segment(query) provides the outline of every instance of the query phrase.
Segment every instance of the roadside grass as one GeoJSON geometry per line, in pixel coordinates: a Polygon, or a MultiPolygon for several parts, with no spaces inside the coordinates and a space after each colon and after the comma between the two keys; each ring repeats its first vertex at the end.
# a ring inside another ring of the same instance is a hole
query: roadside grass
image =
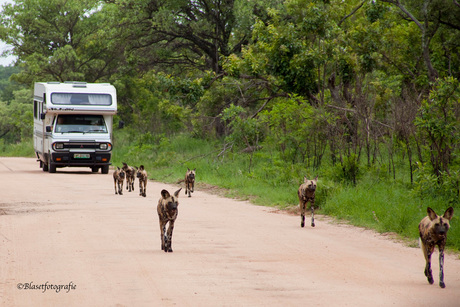
{"type": "Polygon", "coordinates": [[[13,144],[6,144],[3,139],[0,139],[0,156],[7,157],[34,157],[35,153],[33,147],[33,139],[31,138],[23,141],[19,143],[13,144]]]}
{"type": "MultiPolygon", "coordinates": [[[[368,181],[364,180],[355,187],[349,186],[345,186],[339,192],[327,199],[322,209],[325,214],[335,217],[341,220],[345,220],[356,226],[373,229],[381,233],[392,232],[397,234],[404,238],[414,240],[418,240],[419,235],[418,230],[418,225],[421,219],[428,214],[426,212],[427,207],[431,207],[438,215],[442,215],[448,207],[447,202],[441,195],[430,199],[426,198],[422,199],[413,193],[410,189],[399,183],[378,182],[370,185],[368,181]]],[[[450,222],[451,226],[447,240],[447,246],[456,251],[460,251],[460,219],[457,212],[450,222]]]]}

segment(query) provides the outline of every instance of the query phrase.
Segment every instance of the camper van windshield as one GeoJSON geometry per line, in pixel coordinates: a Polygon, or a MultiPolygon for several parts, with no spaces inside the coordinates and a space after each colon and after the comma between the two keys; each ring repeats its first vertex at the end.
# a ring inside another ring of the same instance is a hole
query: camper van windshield
{"type": "Polygon", "coordinates": [[[104,119],[102,115],[59,115],[56,120],[55,127],[55,132],[60,133],[107,133],[107,128],[104,119]]]}
{"type": "Polygon", "coordinates": [[[76,93],[51,93],[51,100],[52,104],[63,105],[89,105],[108,106],[112,105],[112,100],[111,95],[107,94],[98,94],[76,93]]]}

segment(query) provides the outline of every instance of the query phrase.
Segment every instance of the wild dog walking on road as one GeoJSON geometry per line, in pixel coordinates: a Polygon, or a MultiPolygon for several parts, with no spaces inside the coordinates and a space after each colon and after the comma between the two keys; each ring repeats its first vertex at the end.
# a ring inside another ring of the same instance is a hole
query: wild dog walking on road
{"type": "Polygon", "coordinates": [[[298,193],[299,202],[301,213],[301,227],[304,227],[305,223],[305,219],[306,207],[307,202],[310,202],[311,210],[311,226],[315,228],[314,217],[314,213],[315,193],[317,185],[318,175],[313,180],[309,180],[305,175],[304,178],[304,183],[299,186],[298,193]]]}
{"type": "Polygon", "coordinates": [[[196,168],[192,170],[188,169],[185,176],[185,192],[186,196],[188,193],[188,197],[191,197],[191,193],[195,192],[194,191],[195,176],[196,172],[196,168]]]}
{"type": "Polygon", "coordinates": [[[123,195],[123,182],[125,178],[125,173],[122,168],[121,170],[118,166],[117,168],[113,173],[114,182],[115,194],[123,195]],[[117,188],[118,186],[118,190],[117,192],[117,188]]]}
{"type": "Polygon", "coordinates": [[[453,208],[449,207],[445,212],[443,216],[438,216],[429,206],[427,209],[427,216],[422,219],[419,225],[420,240],[422,249],[426,260],[426,264],[424,273],[430,284],[434,283],[431,267],[431,257],[437,244],[439,251],[439,266],[440,270],[439,277],[439,285],[441,288],[445,288],[443,267],[444,265],[444,250],[446,243],[447,233],[450,226],[449,222],[453,215],[453,208]]]}
{"type": "Polygon", "coordinates": [[[123,162],[123,166],[122,169],[124,170],[126,179],[126,188],[129,192],[134,191],[134,187],[135,175],[136,173],[135,168],[128,165],[126,164],[128,163],[123,162]]]}
{"type": "Polygon", "coordinates": [[[145,197],[146,197],[146,187],[148,179],[147,171],[145,169],[143,165],[139,165],[141,166],[137,169],[137,176],[139,183],[139,195],[145,197]]]}
{"type": "Polygon", "coordinates": [[[172,197],[168,191],[163,189],[161,192],[161,197],[158,202],[157,210],[159,218],[159,222],[161,234],[161,249],[167,252],[173,252],[172,247],[172,237],[174,226],[174,224],[178,214],[178,199],[179,193],[182,188],[181,188],[175,192],[172,197]],[[169,221],[169,227],[166,233],[166,225],[169,221]]]}

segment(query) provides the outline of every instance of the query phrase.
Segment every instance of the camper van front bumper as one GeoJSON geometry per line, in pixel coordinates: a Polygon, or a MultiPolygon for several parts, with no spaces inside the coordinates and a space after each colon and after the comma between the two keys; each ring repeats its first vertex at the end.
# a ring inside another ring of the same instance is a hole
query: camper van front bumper
{"type": "Polygon", "coordinates": [[[83,151],[81,152],[55,152],[51,154],[51,160],[57,167],[62,166],[97,166],[110,165],[111,156],[111,152],[93,152],[83,151]]]}

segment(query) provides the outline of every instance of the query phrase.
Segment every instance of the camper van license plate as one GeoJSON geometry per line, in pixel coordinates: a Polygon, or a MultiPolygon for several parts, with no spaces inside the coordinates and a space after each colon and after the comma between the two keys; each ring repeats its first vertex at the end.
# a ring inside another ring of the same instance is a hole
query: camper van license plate
{"type": "Polygon", "coordinates": [[[74,158],[77,159],[86,159],[90,158],[90,154],[74,154],[74,158]]]}

